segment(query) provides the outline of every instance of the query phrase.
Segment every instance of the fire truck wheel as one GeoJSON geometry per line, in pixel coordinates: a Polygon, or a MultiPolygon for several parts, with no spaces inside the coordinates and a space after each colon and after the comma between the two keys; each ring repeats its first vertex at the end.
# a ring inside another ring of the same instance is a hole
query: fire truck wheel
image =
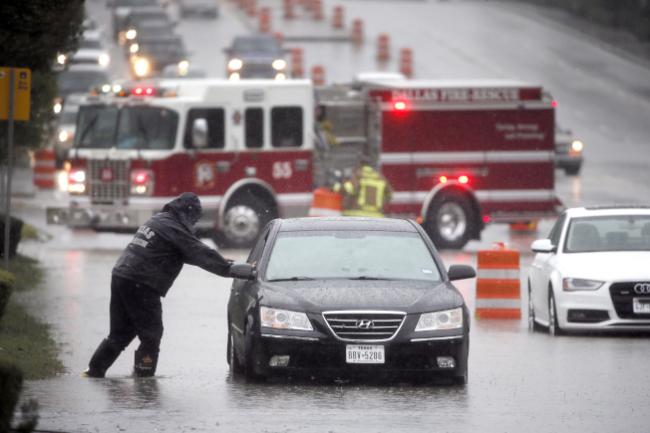
{"type": "Polygon", "coordinates": [[[438,249],[460,249],[468,242],[474,229],[476,217],[468,198],[463,193],[455,191],[448,191],[435,198],[429,210],[424,227],[438,249]]]}
{"type": "Polygon", "coordinates": [[[225,212],[224,218],[223,233],[229,246],[236,247],[246,247],[250,246],[255,242],[266,222],[263,217],[263,207],[259,201],[253,198],[246,198],[232,202],[225,212]]]}

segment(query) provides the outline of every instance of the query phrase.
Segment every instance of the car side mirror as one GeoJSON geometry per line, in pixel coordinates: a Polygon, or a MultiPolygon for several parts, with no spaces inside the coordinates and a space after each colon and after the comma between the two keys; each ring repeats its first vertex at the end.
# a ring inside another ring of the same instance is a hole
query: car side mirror
{"type": "Polygon", "coordinates": [[[199,149],[207,147],[208,143],[208,123],[206,119],[202,118],[195,118],[192,124],[192,132],[191,130],[192,138],[192,146],[199,149]]]}
{"type": "Polygon", "coordinates": [[[254,280],[257,276],[257,272],[256,268],[252,265],[247,263],[239,263],[231,265],[230,270],[230,275],[232,278],[248,280],[254,280]]]}
{"type": "Polygon", "coordinates": [[[468,265],[451,265],[447,273],[450,281],[454,281],[459,280],[472,278],[476,277],[476,272],[474,268],[468,265]]]}
{"type": "Polygon", "coordinates": [[[533,242],[531,246],[532,251],[536,253],[551,253],[556,251],[556,247],[552,244],[550,239],[540,239],[533,242]]]}

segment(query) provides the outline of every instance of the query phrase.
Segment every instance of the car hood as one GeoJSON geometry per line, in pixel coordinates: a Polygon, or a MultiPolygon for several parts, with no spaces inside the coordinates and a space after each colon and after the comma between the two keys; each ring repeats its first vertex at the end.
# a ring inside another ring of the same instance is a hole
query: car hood
{"type": "Polygon", "coordinates": [[[650,263],[650,251],[645,252],[610,252],[576,253],[562,254],[559,269],[563,277],[581,278],[605,281],[650,281],[650,269],[647,264],[650,263]]]}
{"type": "Polygon", "coordinates": [[[463,297],[451,283],[418,281],[362,281],[340,280],[319,280],[315,281],[283,282],[262,282],[260,292],[262,305],[316,313],[325,311],[361,309],[396,310],[412,313],[418,313],[453,308],[463,305],[463,297]]]}

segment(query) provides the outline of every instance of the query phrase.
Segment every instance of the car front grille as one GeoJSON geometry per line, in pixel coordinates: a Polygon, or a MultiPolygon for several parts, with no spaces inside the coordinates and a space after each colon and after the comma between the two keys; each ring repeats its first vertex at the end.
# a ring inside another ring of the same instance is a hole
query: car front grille
{"type": "Polygon", "coordinates": [[[89,193],[92,203],[113,203],[117,200],[127,199],[129,194],[129,160],[107,160],[88,160],[88,177],[89,193]]]}
{"type": "Polygon", "coordinates": [[[240,73],[242,78],[274,78],[276,74],[275,70],[270,63],[251,63],[247,62],[244,65],[240,73]]]}
{"type": "Polygon", "coordinates": [[[637,284],[650,284],[650,282],[622,282],[620,283],[613,283],[610,287],[610,294],[617,314],[620,318],[631,319],[641,319],[646,320],[650,319],[650,314],[635,314],[633,311],[633,298],[639,298],[650,299],[650,294],[636,294],[633,287],[637,284]]]}
{"type": "Polygon", "coordinates": [[[337,311],[339,312],[324,312],[323,316],[331,330],[336,336],[342,340],[351,341],[364,341],[373,342],[386,341],[393,338],[401,326],[405,317],[405,313],[393,312],[337,311]]]}

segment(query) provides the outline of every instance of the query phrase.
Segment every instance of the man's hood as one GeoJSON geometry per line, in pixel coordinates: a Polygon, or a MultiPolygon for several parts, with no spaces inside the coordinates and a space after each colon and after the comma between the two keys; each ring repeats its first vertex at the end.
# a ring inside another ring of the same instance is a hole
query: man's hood
{"type": "Polygon", "coordinates": [[[182,223],[188,227],[188,229],[192,230],[197,221],[200,219],[202,212],[202,208],[201,203],[197,195],[191,192],[185,192],[163,206],[162,212],[171,212],[178,217],[182,223]]]}

